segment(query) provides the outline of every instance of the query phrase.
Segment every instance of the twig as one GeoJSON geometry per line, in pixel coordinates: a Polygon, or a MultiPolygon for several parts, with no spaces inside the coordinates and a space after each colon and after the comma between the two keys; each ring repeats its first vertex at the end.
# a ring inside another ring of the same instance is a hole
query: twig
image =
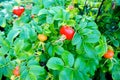
{"type": "Polygon", "coordinates": [[[87,4],[87,0],[86,0],[83,8],[83,13],[85,9],[85,13],[86,12],[87,4]]]}
{"type": "Polygon", "coordinates": [[[102,0],[100,7],[99,7],[97,15],[95,19],[95,22],[97,22],[97,19],[101,12],[101,9],[103,4],[105,0],[102,0]]]}
{"type": "Polygon", "coordinates": [[[79,5],[77,4],[79,3],[75,4],[74,3],[74,7],[78,9],[79,10],[79,14],[83,15],[83,13],[82,9],[80,9],[79,5]]]}

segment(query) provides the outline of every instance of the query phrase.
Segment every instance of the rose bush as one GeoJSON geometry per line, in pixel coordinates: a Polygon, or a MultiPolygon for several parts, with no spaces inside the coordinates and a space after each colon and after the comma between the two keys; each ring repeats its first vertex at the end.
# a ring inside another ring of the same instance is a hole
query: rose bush
{"type": "Polygon", "coordinates": [[[0,80],[45,80],[92,80],[90,79],[96,80],[111,79],[116,80],[120,80],[119,73],[120,67],[120,13],[119,9],[120,7],[120,0],[114,0],[116,1],[110,0],[70,0],[14,0],[10,1],[1,1],[0,6],[0,80]],[[109,52],[113,54],[108,60],[105,56],[105,55],[111,46],[113,52],[109,52]]]}

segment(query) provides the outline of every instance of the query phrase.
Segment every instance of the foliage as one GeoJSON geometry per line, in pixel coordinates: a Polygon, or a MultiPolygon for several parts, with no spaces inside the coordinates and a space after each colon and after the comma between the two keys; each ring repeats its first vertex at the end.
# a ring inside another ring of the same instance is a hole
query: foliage
{"type": "Polygon", "coordinates": [[[64,80],[82,80],[99,79],[96,76],[103,80],[106,80],[105,73],[109,72],[111,75],[113,80],[120,80],[119,74],[120,66],[119,56],[120,48],[120,13],[119,9],[120,7],[120,0],[76,0],[70,1],[72,0],[14,0],[12,1],[2,1],[0,4],[0,80],[4,78],[7,80],[9,79],[18,80],[57,80],[55,79],[64,80]],[[61,40],[60,27],[66,25],[71,27],[74,29],[75,33],[72,40],[61,40]],[[102,57],[107,51],[109,44],[113,47],[115,55],[112,59],[106,59],[102,57]],[[25,10],[20,17],[13,13],[13,8],[16,6],[21,6],[25,8],[25,10]],[[13,71],[16,66],[20,66],[20,76],[18,77],[14,76],[13,71]],[[47,37],[45,41],[40,41],[38,38],[38,34],[43,34],[47,37]],[[73,6],[73,9],[70,9],[69,6],[73,6]],[[96,71],[100,71],[100,72],[96,74],[96,71]]]}

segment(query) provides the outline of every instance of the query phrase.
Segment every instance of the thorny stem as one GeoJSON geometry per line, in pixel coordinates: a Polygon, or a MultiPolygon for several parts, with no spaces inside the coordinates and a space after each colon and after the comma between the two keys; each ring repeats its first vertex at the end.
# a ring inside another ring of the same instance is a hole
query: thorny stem
{"type": "Polygon", "coordinates": [[[95,19],[95,22],[97,22],[97,19],[101,12],[101,9],[103,4],[105,0],[102,0],[100,7],[99,7],[97,15],[95,19]]]}
{"type": "MultiPolygon", "coordinates": [[[[78,3],[75,3],[74,5],[74,0],[72,0],[72,5],[78,9],[80,13],[82,11],[79,7],[78,3]]],[[[83,14],[82,12],[81,14],[83,14]]]]}
{"type": "Polygon", "coordinates": [[[87,0],[86,0],[83,8],[83,13],[85,11],[86,13],[87,4],[87,0]]]}

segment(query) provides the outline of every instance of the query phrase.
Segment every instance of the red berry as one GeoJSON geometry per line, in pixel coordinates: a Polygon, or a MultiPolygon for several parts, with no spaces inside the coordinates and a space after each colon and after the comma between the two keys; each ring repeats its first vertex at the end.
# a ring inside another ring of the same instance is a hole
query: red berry
{"type": "Polygon", "coordinates": [[[19,17],[21,16],[25,9],[23,8],[25,7],[14,7],[13,9],[13,13],[19,17]]]}
{"type": "Polygon", "coordinates": [[[104,55],[104,58],[110,59],[111,58],[114,56],[114,52],[112,50],[108,50],[104,55]]]}
{"type": "Polygon", "coordinates": [[[19,66],[16,66],[14,70],[13,69],[13,73],[16,77],[19,76],[20,76],[19,66]]]}
{"type": "Polygon", "coordinates": [[[65,35],[65,36],[67,40],[71,40],[73,38],[75,31],[74,33],[74,29],[68,26],[62,26],[60,29],[60,33],[61,35],[65,35]]]}

